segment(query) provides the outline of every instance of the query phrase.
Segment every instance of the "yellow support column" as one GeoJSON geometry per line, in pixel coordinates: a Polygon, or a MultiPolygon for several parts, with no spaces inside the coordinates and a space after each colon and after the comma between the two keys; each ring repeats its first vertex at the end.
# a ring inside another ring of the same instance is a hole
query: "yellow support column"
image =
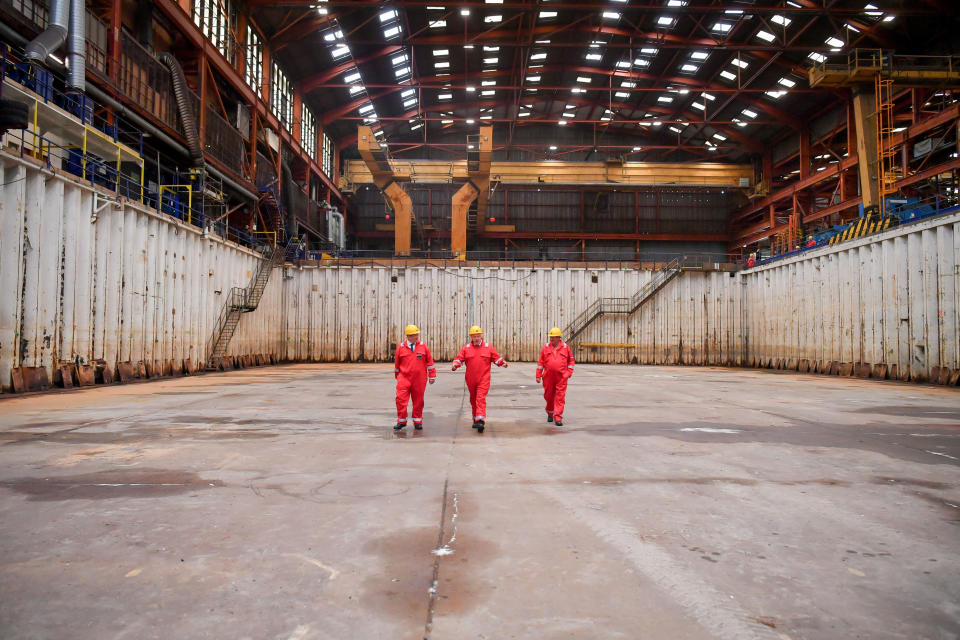
{"type": "Polygon", "coordinates": [[[876,105],[876,96],[872,88],[862,87],[855,89],[853,99],[858,160],[858,173],[863,206],[865,210],[880,205],[879,186],[880,160],[878,150],[878,135],[876,105]]]}
{"type": "Polygon", "coordinates": [[[471,204],[480,192],[479,188],[469,179],[452,197],[451,240],[451,249],[455,259],[460,260],[464,259],[467,246],[467,214],[471,204]]]}
{"type": "Polygon", "coordinates": [[[360,125],[358,129],[358,150],[372,176],[373,182],[387,198],[394,215],[395,256],[409,256],[411,247],[411,232],[413,220],[412,202],[409,196],[396,181],[393,170],[385,151],[376,140],[371,127],[360,125]]]}
{"type": "Polygon", "coordinates": [[[410,256],[411,242],[412,212],[412,202],[409,196],[396,181],[392,181],[381,189],[389,200],[394,216],[395,255],[402,256],[410,256]]]}

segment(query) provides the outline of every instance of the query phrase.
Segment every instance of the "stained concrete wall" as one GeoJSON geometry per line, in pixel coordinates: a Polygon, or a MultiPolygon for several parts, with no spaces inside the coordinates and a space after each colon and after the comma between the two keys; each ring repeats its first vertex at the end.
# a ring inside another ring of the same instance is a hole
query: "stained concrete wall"
{"type": "MultiPolygon", "coordinates": [[[[71,179],[7,157],[0,173],[0,328],[0,385],[10,388],[12,367],[45,367],[51,375],[57,362],[103,360],[112,364],[119,362],[204,360],[206,344],[231,286],[245,286],[260,260],[258,254],[213,236],[204,237],[199,230],[133,202],[120,204],[95,196],[95,190],[71,179]]],[[[244,315],[230,349],[231,355],[277,352],[282,315],[280,301],[281,279],[275,275],[265,293],[263,306],[256,312],[244,315]]]]}
{"type": "MultiPolygon", "coordinates": [[[[293,360],[351,361],[391,359],[406,323],[416,323],[437,359],[451,360],[467,340],[467,327],[478,323],[503,356],[512,360],[536,360],[551,326],[564,327],[598,297],[630,295],[650,279],[654,272],[626,269],[540,268],[441,268],[422,266],[396,270],[386,267],[305,268],[286,284],[288,350],[285,356],[293,360]]],[[[585,350],[585,359],[598,362],[629,362],[637,355],[642,363],[720,362],[735,350],[738,302],[741,288],[728,285],[730,273],[692,273],[674,281],[628,321],[620,317],[597,322],[584,336],[584,342],[633,343],[637,348],[585,350]]]]}
{"type": "Polygon", "coordinates": [[[911,377],[928,378],[939,368],[960,369],[960,213],[913,224],[832,248],[825,248],[744,272],[744,333],[748,338],[748,353],[755,358],[780,358],[896,365],[901,376],[909,370],[911,377]]]}
{"type": "MultiPolygon", "coordinates": [[[[855,363],[896,365],[923,379],[943,367],[960,369],[957,334],[960,329],[960,214],[922,222],[835,247],[826,247],[736,274],[712,271],[688,271],[669,283],[633,316],[606,316],[583,333],[582,342],[624,346],[582,347],[576,354],[581,361],[618,363],[747,365],[770,360],[855,363]]],[[[479,323],[504,356],[513,360],[535,360],[550,326],[564,327],[597,297],[630,296],[652,277],[652,272],[623,269],[531,268],[325,267],[300,269],[285,285],[287,358],[294,360],[348,361],[389,359],[405,323],[417,323],[437,359],[451,360],[466,339],[466,328],[479,323]]]]}
{"type": "MultiPolygon", "coordinates": [[[[257,254],[134,203],[101,201],[90,188],[5,156],[0,185],[0,384],[8,388],[13,366],[41,366],[51,371],[60,361],[204,361],[207,344],[231,286],[245,286],[261,259],[257,254]]],[[[632,317],[605,317],[586,330],[582,342],[625,345],[578,349],[579,361],[745,365],[775,359],[896,365],[924,378],[940,368],[960,369],[957,334],[960,329],[960,214],[934,219],[738,273],[688,271],[668,284],[632,317]]],[[[418,323],[437,360],[451,360],[466,340],[466,328],[477,323],[508,360],[534,361],[551,325],[564,327],[598,297],[630,296],[654,275],[632,269],[312,266],[274,271],[258,311],[244,315],[228,354],[267,354],[295,361],[382,361],[391,359],[405,323],[418,323]]]]}

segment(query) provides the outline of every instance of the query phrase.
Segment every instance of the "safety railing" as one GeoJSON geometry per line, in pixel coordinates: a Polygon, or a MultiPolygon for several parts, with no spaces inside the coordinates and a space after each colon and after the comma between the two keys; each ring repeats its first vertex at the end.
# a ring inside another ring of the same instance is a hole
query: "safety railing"
{"type": "Polygon", "coordinates": [[[845,73],[852,76],[858,72],[897,71],[960,72],[960,55],[922,55],[896,54],[881,49],[859,48],[851,51],[843,58],[838,60],[837,56],[829,57],[813,64],[811,69],[821,74],[832,73],[845,73]]]}
{"type": "Polygon", "coordinates": [[[327,254],[322,259],[329,264],[343,263],[356,266],[366,264],[388,265],[393,263],[411,266],[420,261],[429,265],[442,264],[454,267],[468,267],[480,264],[496,263],[498,267],[532,268],[567,267],[574,265],[602,265],[607,268],[646,270],[664,265],[677,258],[683,258],[685,268],[702,267],[718,268],[743,261],[740,253],[719,252],[687,253],[644,252],[634,257],[627,258],[620,253],[601,250],[579,251],[551,251],[544,256],[535,251],[467,251],[464,259],[458,259],[450,249],[412,250],[409,256],[397,257],[392,250],[371,250],[341,249],[329,242],[314,242],[304,248],[309,257],[304,259],[320,260],[320,254],[327,254]]]}
{"type": "Polygon", "coordinates": [[[568,324],[563,333],[567,342],[571,343],[576,339],[596,320],[606,314],[616,314],[629,315],[637,311],[647,300],[686,268],[695,268],[694,263],[687,267],[687,256],[678,256],[672,260],[658,271],[651,280],[630,297],[606,297],[597,299],[568,324]]]}
{"type": "Polygon", "coordinates": [[[812,234],[802,247],[780,254],[761,258],[756,264],[768,264],[772,262],[799,255],[826,245],[834,246],[848,241],[862,238],[888,230],[893,227],[909,224],[940,215],[945,215],[960,211],[960,198],[956,193],[938,193],[922,199],[890,197],[886,198],[884,216],[866,213],[842,225],[835,225],[812,234]]]}

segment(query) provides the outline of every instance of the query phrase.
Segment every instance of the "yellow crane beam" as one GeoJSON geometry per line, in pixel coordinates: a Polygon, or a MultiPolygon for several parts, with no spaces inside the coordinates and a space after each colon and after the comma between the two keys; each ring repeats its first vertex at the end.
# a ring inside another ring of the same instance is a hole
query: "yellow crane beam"
{"type": "Polygon", "coordinates": [[[394,214],[394,226],[395,254],[401,256],[409,256],[411,245],[411,230],[415,220],[412,209],[412,202],[409,196],[397,182],[386,150],[380,146],[370,127],[361,125],[358,129],[358,151],[363,159],[362,163],[369,176],[369,180],[379,188],[386,198],[394,214]]]}
{"type": "MultiPolygon", "coordinates": [[[[494,161],[490,163],[489,177],[503,184],[536,184],[540,183],[605,186],[612,188],[631,186],[679,186],[747,188],[753,185],[753,168],[749,165],[741,165],[714,163],[657,163],[629,162],[610,164],[603,162],[572,162],[547,160],[534,162],[494,161]]],[[[413,160],[389,159],[393,179],[418,183],[448,183],[471,178],[467,161],[413,160]]],[[[375,183],[374,175],[365,161],[348,160],[343,169],[344,176],[351,182],[357,184],[375,183]]]]}

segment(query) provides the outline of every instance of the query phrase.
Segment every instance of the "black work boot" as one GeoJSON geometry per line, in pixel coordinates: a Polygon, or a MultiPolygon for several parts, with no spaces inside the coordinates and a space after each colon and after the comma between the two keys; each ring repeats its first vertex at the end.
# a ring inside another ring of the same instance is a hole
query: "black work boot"
{"type": "Polygon", "coordinates": [[[398,423],[400,422],[396,423],[393,428],[396,432],[397,431],[404,429],[407,425],[404,423],[398,423]]]}
{"type": "Polygon", "coordinates": [[[553,416],[552,415],[548,415],[546,420],[548,423],[552,423],[554,420],[553,416]]]}
{"type": "Polygon", "coordinates": [[[478,433],[483,433],[485,428],[485,423],[483,420],[479,420],[478,422],[477,420],[477,429],[478,433]]]}
{"type": "Polygon", "coordinates": [[[472,424],[472,428],[477,429],[480,425],[481,424],[480,421],[474,420],[472,424]]]}
{"type": "Polygon", "coordinates": [[[558,416],[555,421],[555,425],[558,426],[563,426],[562,418],[559,416],[558,416]]]}
{"type": "Polygon", "coordinates": [[[423,429],[423,425],[421,424],[415,423],[414,426],[415,430],[421,430],[423,429]]]}

